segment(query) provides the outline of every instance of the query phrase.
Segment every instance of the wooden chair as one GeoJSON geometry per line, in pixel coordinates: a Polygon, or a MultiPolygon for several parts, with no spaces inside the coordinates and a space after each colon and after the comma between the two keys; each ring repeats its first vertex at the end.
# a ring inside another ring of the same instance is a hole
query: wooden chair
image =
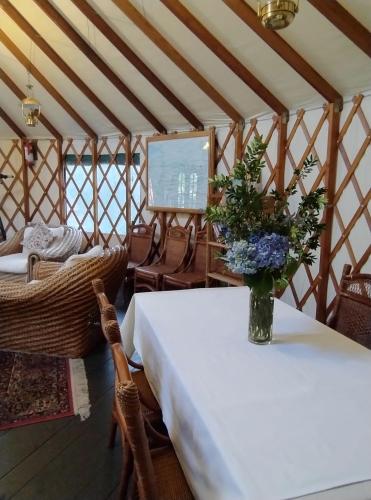
{"type": "MultiPolygon", "coordinates": [[[[113,352],[118,372],[116,388],[116,405],[118,412],[118,421],[122,435],[129,444],[134,465],[134,471],[128,497],[143,500],[191,500],[193,497],[173,448],[169,439],[160,438],[147,424],[143,416],[138,389],[135,383],[129,378],[125,368],[125,355],[120,345],[116,343],[113,347],[113,352]]],[[[121,498],[125,497],[127,489],[120,487],[121,498]]],[[[125,474],[130,473],[130,468],[126,466],[125,474]]]]}
{"type": "MultiPolygon", "coordinates": [[[[105,293],[104,284],[101,280],[97,279],[92,282],[93,288],[96,294],[98,305],[100,310],[102,331],[111,348],[113,344],[117,343],[122,344],[120,329],[118,324],[116,311],[114,306],[110,303],[105,293]]],[[[148,383],[145,375],[143,366],[128,358],[127,361],[130,366],[136,370],[132,372],[131,376],[137,385],[139,389],[141,401],[145,407],[144,411],[148,419],[153,422],[153,425],[161,431],[166,432],[162,422],[162,416],[161,411],[148,383]]],[[[117,420],[115,406],[113,406],[110,438],[109,443],[109,447],[113,447],[114,443],[117,426],[117,420]]]]}
{"type": "Polygon", "coordinates": [[[160,256],[153,264],[149,266],[139,267],[135,269],[135,291],[146,290],[154,291],[161,290],[162,282],[162,275],[169,274],[181,271],[184,267],[187,256],[188,255],[190,239],[192,228],[186,229],[180,226],[175,227],[169,227],[166,235],[164,247],[160,256]]]}
{"type": "Polygon", "coordinates": [[[336,299],[334,312],[328,323],[329,326],[348,337],[368,348],[371,349],[371,274],[351,274],[351,265],[345,265],[344,267],[339,289],[336,299]]]}
{"type": "Polygon", "coordinates": [[[171,274],[165,274],[163,277],[163,290],[180,289],[187,289],[204,287],[206,282],[206,231],[197,231],[196,240],[190,261],[182,272],[171,274]]]}
{"type": "Polygon", "coordinates": [[[151,254],[153,247],[155,233],[156,227],[155,223],[152,225],[140,224],[132,225],[128,233],[128,265],[126,277],[124,284],[124,303],[126,307],[130,300],[134,290],[134,281],[135,269],[141,266],[145,266],[149,264],[151,260],[151,254]]]}

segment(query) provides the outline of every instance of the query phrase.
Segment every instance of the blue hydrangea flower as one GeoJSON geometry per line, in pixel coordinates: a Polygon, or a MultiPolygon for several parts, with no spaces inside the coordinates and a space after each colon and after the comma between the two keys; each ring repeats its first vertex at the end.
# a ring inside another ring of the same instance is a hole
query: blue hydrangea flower
{"type": "Polygon", "coordinates": [[[286,262],[289,250],[289,244],[288,237],[280,235],[276,233],[264,233],[260,232],[250,236],[249,240],[242,240],[234,242],[226,253],[225,259],[227,263],[227,267],[234,272],[244,274],[254,274],[260,269],[267,269],[274,270],[282,268],[286,262]]]}

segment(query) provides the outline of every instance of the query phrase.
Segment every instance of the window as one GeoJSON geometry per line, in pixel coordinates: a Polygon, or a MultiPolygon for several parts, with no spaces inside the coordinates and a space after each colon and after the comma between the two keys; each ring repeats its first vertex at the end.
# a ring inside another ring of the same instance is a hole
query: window
{"type": "Polygon", "coordinates": [[[125,161],[125,154],[121,153],[114,156],[108,155],[100,155],[95,168],[92,164],[92,155],[81,155],[79,163],[77,155],[65,155],[66,212],[66,220],[68,225],[81,229],[86,233],[93,234],[95,227],[94,215],[97,215],[96,226],[103,241],[108,244],[110,237],[114,234],[121,237],[126,234],[128,221],[127,216],[127,202],[132,206],[132,218],[135,216],[140,206],[141,195],[140,184],[136,178],[140,170],[136,168],[140,163],[140,155],[137,153],[133,155],[133,164],[130,169],[129,189],[131,199],[127,200],[125,161]]]}

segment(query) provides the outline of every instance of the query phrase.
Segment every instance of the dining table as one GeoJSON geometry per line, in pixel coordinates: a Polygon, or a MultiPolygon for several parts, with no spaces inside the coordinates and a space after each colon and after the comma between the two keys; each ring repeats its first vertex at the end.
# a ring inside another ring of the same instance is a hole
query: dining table
{"type": "Polygon", "coordinates": [[[140,293],[133,296],[121,326],[121,334],[125,351],[129,357],[136,351],[142,360],[148,381],[161,407],[164,421],[183,471],[195,498],[203,500],[266,500],[304,498],[311,500],[371,500],[371,351],[278,299],[274,299],[273,340],[270,345],[256,345],[248,341],[249,308],[250,290],[246,287],[220,287],[179,291],[140,293]]]}

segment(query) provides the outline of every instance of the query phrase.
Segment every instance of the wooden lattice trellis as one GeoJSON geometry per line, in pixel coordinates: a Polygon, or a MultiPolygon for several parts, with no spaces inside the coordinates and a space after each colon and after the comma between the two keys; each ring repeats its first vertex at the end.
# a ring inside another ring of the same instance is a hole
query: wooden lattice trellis
{"type": "Polygon", "coordinates": [[[329,269],[330,279],[327,297],[327,315],[331,314],[334,304],[334,297],[339,285],[343,264],[350,263],[355,272],[362,272],[369,261],[371,251],[370,238],[371,221],[369,205],[371,197],[370,180],[370,162],[371,158],[369,147],[371,139],[370,121],[370,111],[365,105],[363,95],[357,95],[353,100],[343,111],[340,131],[337,143],[339,151],[336,190],[334,196],[334,215],[331,252],[329,258],[329,269]],[[366,110],[369,114],[367,117],[366,110]]]}
{"type": "Polygon", "coordinates": [[[19,139],[4,141],[0,144],[0,173],[6,175],[10,175],[15,177],[3,181],[0,185],[0,214],[6,233],[10,236],[24,225],[25,219],[24,178],[22,143],[19,139]]]}
{"type": "MultiPolygon", "coordinates": [[[[294,169],[302,167],[304,159],[311,153],[319,159],[316,170],[299,183],[297,197],[289,208],[293,209],[301,196],[320,186],[328,187],[336,179],[327,215],[332,221],[332,232],[326,232],[326,244],[319,250],[317,262],[311,267],[301,266],[283,296],[284,300],[313,315],[325,306],[325,317],[331,313],[341,274],[343,263],[351,263],[356,272],[364,270],[370,255],[369,233],[371,224],[369,207],[370,197],[369,179],[370,149],[370,112],[366,102],[370,97],[356,96],[351,103],[346,103],[341,115],[339,133],[330,125],[334,123],[334,108],[330,105],[311,111],[299,110],[286,127],[281,117],[274,116],[270,119],[252,119],[244,129],[236,123],[215,130],[216,146],[215,166],[218,172],[229,173],[253,137],[261,134],[268,145],[265,158],[268,167],[262,177],[262,189],[267,192],[272,188],[280,189],[292,182],[294,169]],[[338,164],[336,173],[334,151],[329,151],[331,134],[337,136],[338,164]],[[327,262],[323,262],[327,244],[330,244],[327,262]],[[327,285],[326,269],[328,273],[328,290],[323,288],[327,285]]],[[[0,172],[15,175],[1,186],[0,212],[9,235],[23,226],[26,220],[40,220],[52,224],[66,221],[81,229],[85,235],[87,247],[99,242],[106,245],[124,241],[127,226],[131,223],[157,223],[160,230],[167,225],[199,225],[201,221],[192,214],[159,213],[146,210],[146,137],[139,135],[129,140],[122,137],[99,140],[98,144],[90,139],[65,141],[62,154],[61,144],[55,139],[38,141],[38,160],[33,168],[24,167],[22,140],[0,141],[0,172]],[[69,154],[76,158],[75,164],[68,167],[61,162],[69,154]],[[86,155],[92,158],[91,166],[81,164],[81,159],[86,155]],[[74,177],[78,164],[81,168],[79,184],[74,177]],[[118,155],[125,154],[125,165],[117,161],[118,155]],[[85,199],[86,189],[92,193],[89,200],[85,199]],[[109,231],[101,230],[104,220],[109,231]],[[104,154],[108,160],[99,160],[104,154]],[[85,229],[91,226],[91,232],[85,229]]]]}
{"type": "Polygon", "coordinates": [[[48,224],[55,225],[64,222],[63,204],[61,195],[63,186],[63,175],[61,161],[61,145],[59,140],[55,139],[37,140],[37,151],[38,159],[36,163],[33,167],[27,169],[27,176],[25,176],[26,204],[26,218],[31,221],[34,220],[40,220],[48,224]]]}
{"type": "Polygon", "coordinates": [[[84,236],[85,242],[85,248],[94,245],[96,241],[94,198],[94,186],[93,163],[83,164],[83,157],[88,156],[95,158],[96,147],[94,141],[90,139],[80,140],[69,139],[64,145],[63,153],[64,173],[64,187],[65,191],[64,202],[65,219],[67,223],[81,230],[84,236]],[[66,159],[67,155],[74,156],[74,162],[67,164],[66,159]]]}
{"type": "MultiPolygon", "coordinates": [[[[298,111],[287,138],[286,153],[285,185],[290,185],[295,178],[294,169],[302,169],[304,161],[310,153],[318,159],[317,168],[309,175],[298,183],[298,193],[288,209],[295,209],[300,197],[319,187],[325,187],[324,180],[326,171],[329,167],[327,160],[329,106],[325,106],[324,108],[311,113],[308,121],[308,113],[303,110],[298,111]]],[[[319,304],[319,285],[321,277],[319,271],[320,254],[318,250],[318,258],[315,264],[310,267],[305,264],[300,267],[291,281],[289,286],[283,295],[283,299],[293,304],[299,309],[315,315],[319,304]]]]}

